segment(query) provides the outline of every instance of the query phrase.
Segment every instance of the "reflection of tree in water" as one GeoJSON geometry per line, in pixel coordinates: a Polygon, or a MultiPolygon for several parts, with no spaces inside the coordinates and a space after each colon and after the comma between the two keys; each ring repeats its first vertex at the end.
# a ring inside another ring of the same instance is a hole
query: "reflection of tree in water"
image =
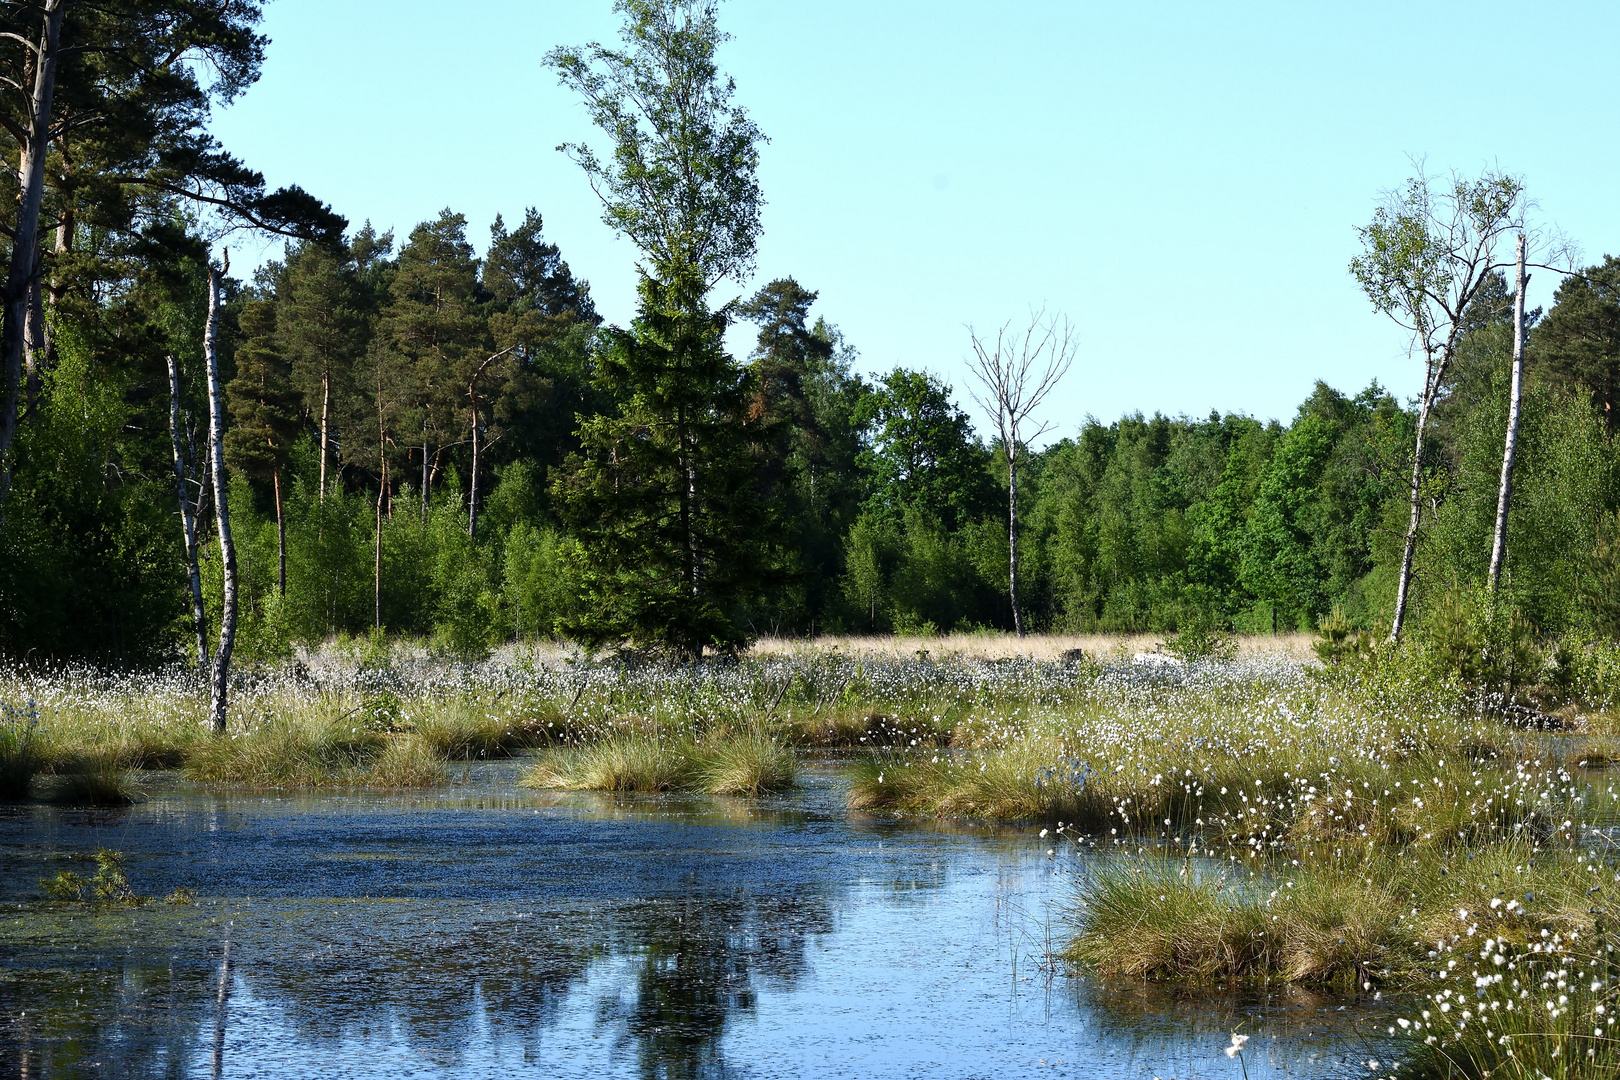
{"type": "Polygon", "coordinates": [[[309,1044],[330,1046],[349,1038],[387,1037],[391,1026],[398,1025],[412,1049],[460,1060],[479,1036],[476,1022],[481,1015],[502,1040],[536,1046],[545,1029],[556,1021],[569,986],[581,978],[600,946],[601,933],[589,924],[594,915],[534,913],[515,918],[512,912],[484,915],[470,905],[361,903],[341,915],[329,911],[298,933],[295,920],[243,947],[238,966],[242,979],[255,994],[276,1005],[309,1044]]]}
{"type": "Polygon", "coordinates": [[[187,1075],[199,1061],[206,1072],[220,1024],[224,1074],[229,1076],[233,1002],[220,992],[223,944],[229,933],[235,978],[255,996],[278,1009],[306,1045],[333,1049],[345,1039],[403,1041],[449,1068],[476,1054],[483,1030],[543,1061],[543,1036],[560,1018],[571,988],[584,981],[595,958],[622,956],[635,972],[633,1001],[597,1004],[598,1021],[622,1026],[645,1076],[661,1080],[727,1076],[718,1046],[730,1014],[752,1010],[761,984],[791,986],[804,969],[806,937],[832,928],[826,901],[736,896],[639,903],[629,908],[587,907],[574,912],[480,913],[475,906],[358,902],[312,911],[278,907],[177,936],[131,918],[120,935],[103,936],[75,927],[77,950],[55,946],[0,966],[0,1076],[54,1077],[100,1074],[145,1078],[187,1075]]]}
{"type": "Polygon", "coordinates": [[[52,966],[8,967],[0,976],[0,1076],[49,1078],[96,1074],[135,1078],[182,1076],[201,1041],[203,1024],[211,1006],[210,969],[205,964],[127,965],[113,963],[89,969],[52,966]],[[86,1063],[100,1063],[100,1068],[86,1070],[86,1063]]]}
{"type": "Polygon", "coordinates": [[[600,1003],[597,1015],[602,1023],[620,1023],[634,1044],[642,1075],[650,1080],[715,1080],[735,1074],[722,1057],[720,1042],[731,1014],[753,1011],[760,981],[790,988],[805,970],[807,937],[831,930],[830,906],[824,898],[696,896],[673,902],[649,905],[625,941],[636,969],[634,1000],[624,1003],[617,995],[600,1003]]]}

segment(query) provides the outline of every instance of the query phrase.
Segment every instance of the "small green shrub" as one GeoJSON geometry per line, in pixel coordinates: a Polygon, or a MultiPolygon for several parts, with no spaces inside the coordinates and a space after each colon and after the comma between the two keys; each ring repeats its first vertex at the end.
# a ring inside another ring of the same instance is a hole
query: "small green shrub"
{"type": "Polygon", "coordinates": [[[1347,619],[1340,608],[1335,607],[1332,614],[1319,625],[1319,637],[1313,644],[1313,651],[1322,662],[1327,665],[1360,667],[1371,663],[1376,653],[1371,633],[1365,629],[1357,627],[1347,619]]]}
{"type": "Polygon", "coordinates": [[[1186,662],[1201,660],[1230,661],[1236,657],[1237,645],[1234,636],[1209,619],[1194,619],[1186,624],[1164,644],[1164,648],[1172,655],[1186,662]]]}

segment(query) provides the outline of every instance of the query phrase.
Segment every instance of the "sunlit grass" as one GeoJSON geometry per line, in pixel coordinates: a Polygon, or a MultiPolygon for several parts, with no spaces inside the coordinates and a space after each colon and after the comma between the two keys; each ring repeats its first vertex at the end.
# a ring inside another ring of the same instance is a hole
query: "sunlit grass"
{"type": "Polygon", "coordinates": [[[717,795],[755,795],[783,790],[794,785],[796,774],[792,750],[764,733],[747,731],[735,733],[715,732],[701,740],[683,739],[668,741],[645,735],[620,735],[585,745],[562,747],[543,752],[522,781],[530,787],[617,792],[699,791],[717,795]]]}

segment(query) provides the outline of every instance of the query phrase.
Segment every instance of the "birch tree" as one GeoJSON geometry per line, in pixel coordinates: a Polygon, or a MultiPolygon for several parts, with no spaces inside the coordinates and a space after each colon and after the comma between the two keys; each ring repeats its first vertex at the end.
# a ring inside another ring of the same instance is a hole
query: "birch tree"
{"type": "Polygon", "coordinates": [[[967,364],[980,388],[971,395],[982,410],[994,417],[1008,472],[1008,585],[1015,632],[1021,638],[1025,633],[1018,591],[1019,548],[1018,471],[1021,450],[1052,429],[1048,422],[1031,429],[1027,428],[1035,412],[1071,366],[1078,346],[1070,322],[1062,316],[1047,316],[1044,310],[1032,313],[1025,328],[1015,332],[1010,321],[998,329],[993,343],[969,329],[973,352],[967,364]]]}
{"type": "Polygon", "coordinates": [[[1367,226],[1357,229],[1363,251],[1351,261],[1350,271],[1374,305],[1410,335],[1410,351],[1424,363],[1424,381],[1419,400],[1408,487],[1408,514],[1389,641],[1399,641],[1409,602],[1415,552],[1421,526],[1425,439],[1430,418],[1454,359],[1463,328],[1463,314],[1490,275],[1504,266],[1497,256],[1502,237],[1524,229],[1527,204],[1521,179],[1488,169],[1475,181],[1454,173],[1446,180],[1429,176],[1420,167],[1403,188],[1390,192],[1367,226]]]}
{"type": "Polygon", "coordinates": [[[1514,468],[1520,423],[1526,339],[1525,292],[1529,279],[1526,269],[1527,236],[1522,232],[1517,236],[1514,306],[1514,335],[1510,382],[1510,396],[1491,557],[1488,574],[1489,590],[1493,595],[1497,592],[1507,547],[1507,525],[1511,502],[1514,468]]]}
{"type": "Polygon", "coordinates": [[[208,265],[207,312],[203,343],[209,407],[208,463],[214,495],[214,508],[222,565],[222,596],[218,645],[213,656],[210,684],[210,718],[215,734],[223,734],[226,729],[230,662],[234,646],[238,612],[237,560],[231,529],[225,465],[224,422],[225,414],[219,365],[219,310],[222,278],[229,268],[228,250],[221,266],[208,265]]]}

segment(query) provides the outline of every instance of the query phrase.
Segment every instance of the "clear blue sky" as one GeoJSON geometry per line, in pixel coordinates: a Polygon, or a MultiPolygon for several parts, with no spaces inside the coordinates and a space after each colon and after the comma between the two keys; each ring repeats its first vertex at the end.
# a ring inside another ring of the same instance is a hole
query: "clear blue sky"
{"type": "MultiPolygon", "coordinates": [[[[1421,382],[1403,339],[1359,294],[1345,269],[1380,191],[1400,183],[1419,154],[1435,169],[1474,172],[1490,164],[1524,176],[1545,220],[1558,223],[1591,259],[1620,250],[1619,5],[1598,2],[1112,3],[1036,0],[1007,5],[939,0],[729,0],[721,20],[733,37],[720,58],[769,139],[760,174],[767,200],[757,279],[734,294],[787,274],[821,293],[816,311],[841,326],[869,371],[921,366],[965,389],[966,324],[986,329],[1040,304],[1068,314],[1080,328],[1080,358],[1047,413],[1063,436],[1089,413],[1108,420],[1128,411],[1204,414],[1212,408],[1288,419],[1317,377],[1350,392],[1374,378],[1407,397],[1421,382]]],[[[613,38],[611,0],[492,0],[463,11],[423,0],[272,0],[263,26],[272,39],[262,81],[215,120],[215,134],[275,184],[299,183],[350,218],[405,232],[447,205],[467,215],[480,250],[497,210],[513,222],[532,204],[611,322],[633,315],[635,248],[611,234],[582,175],[554,146],[595,136],[579,104],[541,63],[551,46],[613,38]]],[[[1532,303],[1546,303],[1552,287],[1545,272],[1532,282],[1532,303]]]]}

